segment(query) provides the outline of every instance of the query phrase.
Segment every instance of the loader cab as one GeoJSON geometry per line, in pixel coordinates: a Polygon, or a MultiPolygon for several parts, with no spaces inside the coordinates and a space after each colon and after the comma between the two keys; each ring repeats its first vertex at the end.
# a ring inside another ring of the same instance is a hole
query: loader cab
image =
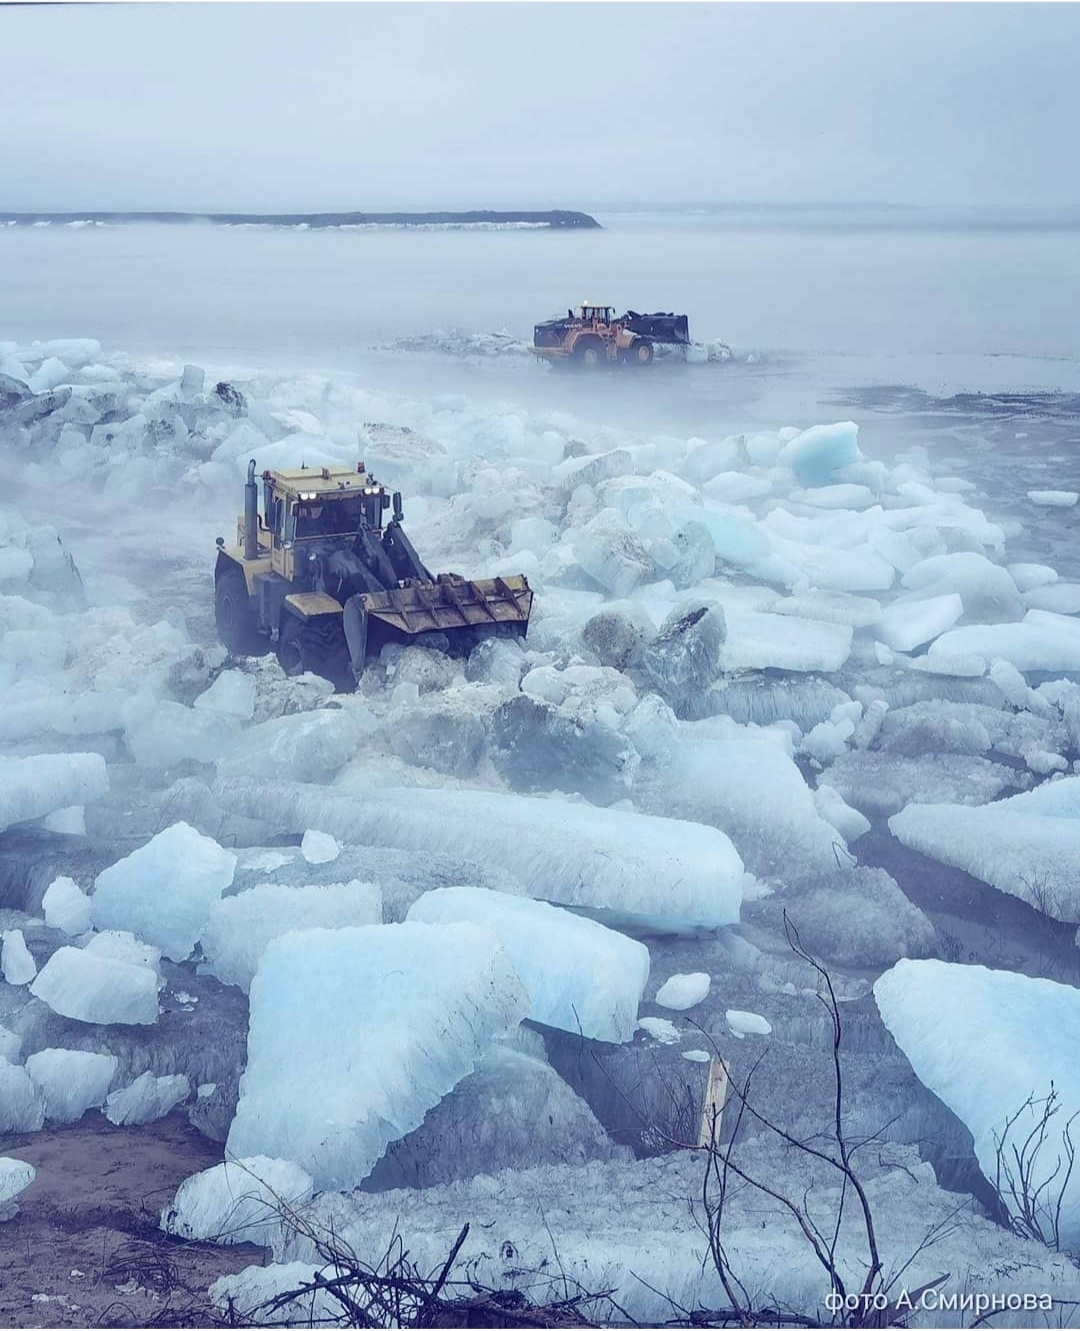
{"type": "Polygon", "coordinates": [[[581,319],[587,323],[609,324],[614,321],[615,308],[607,305],[584,304],[579,307],[581,319]]]}

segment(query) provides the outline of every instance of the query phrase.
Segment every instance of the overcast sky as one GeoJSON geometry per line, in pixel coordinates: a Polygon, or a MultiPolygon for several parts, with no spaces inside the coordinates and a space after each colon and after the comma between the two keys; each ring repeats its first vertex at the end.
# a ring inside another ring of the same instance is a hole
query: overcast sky
{"type": "Polygon", "coordinates": [[[874,200],[923,204],[1080,204],[1076,140],[1080,114],[1080,7],[1072,4],[682,4],[678,3],[0,5],[0,210],[180,209],[295,210],[486,206],[596,206],[630,200],[874,200]]]}

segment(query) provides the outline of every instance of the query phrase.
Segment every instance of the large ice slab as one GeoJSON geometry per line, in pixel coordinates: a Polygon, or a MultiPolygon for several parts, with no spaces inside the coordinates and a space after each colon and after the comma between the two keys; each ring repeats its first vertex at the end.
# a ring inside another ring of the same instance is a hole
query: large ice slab
{"type": "Polygon", "coordinates": [[[639,781],[634,796],[649,811],[691,821],[720,829],[733,843],[741,859],[755,876],[788,878],[835,867],[839,832],[819,814],[812,793],[794,762],[778,741],[779,734],[739,726],[723,716],[683,726],[677,742],[639,781]]]}
{"type": "Polygon", "coordinates": [[[948,554],[935,555],[921,561],[906,570],[901,583],[907,590],[901,599],[912,604],[938,600],[945,595],[959,595],[963,605],[963,622],[972,625],[992,625],[1020,620],[1023,616],[1024,606],[1017,586],[1007,569],[975,551],[960,551],[948,554]]]}
{"type": "Polygon", "coordinates": [[[292,930],[381,924],[382,920],[381,894],[375,883],[351,882],[292,887],[284,884],[265,884],[212,903],[201,945],[213,972],[222,982],[249,989],[260,959],[270,940],[292,930]]]}
{"type": "Polygon", "coordinates": [[[1080,672],[1080,624],[1054,623],[1065,618],[1046,611],[1031,610],[1022,622],[958,627],[943,634],[932,643],[926,656],[929,662],[948,657],[980,657],[987,661],[1002,657],[1022,672],[1080,672]]]}
{"type": "Polygon", "coordinates": [[[0,757],[0,831],[11,825],[42,817],[58,809],[89,803],[105,794],[109,785],[105,761],[98,753],[35,754],[28,757],[0,757]]]}
{"type": "Polygon", "coordinates": [[[963,614],[963,601],[957,593],[951,593],[911,603],[892,605],[883,611],[875,632],[878,639],[897,651],[907,652],[932,640],[953,627],[963,614]]]}
{"type": "Polygon", "coordinates": [[[262,771],[273,771],[283,780],[310,781],[326,780],[355,754],[365,734],[364,714],[357,708],[320,708],[316,710],[277,717],[251,727],[232,741],[217,760],[218,775],[222,778],[243,777],[262,771]]]}
{"type": "Polygon", "coordinates": [[[236,781],[220,783],[219,798],[230,811],[251,813],[280,828],[301,833],[311,827],[331,833],[342,842],[401,848],[423,855],[435,847],[441,853],[504,869],[521,882],[528,895],[558,904],[658,920],[717,927],[738,922],[744,872],[742,861],[728,838],[716,828],[670,819],[552,800],[477,791],[388,787],[368,790],[356,798],[309,786],[236,781]]]}
{"type": "Polygon", "coordinates": [[[159,702],[150,714],[141,717],[125,731],[125,741],[134,761],[142,768],[165,769],[190,761],[208,764],[217,760],[228,748],[239,727],[238,719],[206,710],[199,710],[167,699],[159,702]]]}
{"type": "Polygon", "coordinates": [[[1080,776],[1064,778],[995,803],[972,808],[952,803],[923,804],[914,802],[889,819],[890,832],[906,845],[964,871],[1002,891],[1019,897],[1044,913],[1063,921],[1080,922],[1080,776]]]}
{"type": "Polygon", "coordinates": [[[753,669],[779,669],[796,672],[835,671],[843,665],[850,653],[853,631],[851,625],[741,609],[729,609],[725,612],[727,635],[720,652],[723,669],[729,671],[753,669]]]}
{"type": "Polygon", "coordinates": [[[89,1109],[99,1107],[103,1104],[118,1066],[118,1059],[113,1055],[61,1048],[47,1048],[29,1056],[25,1064],[26,1071],[43,1097],[46,1121],[58,1123],[76,1122],[89,1109]]]}
{"type": "Polygon", "coordinates": [[[162,954],[177,962],[185,959],[192,951],[205,926],[211,906],[232,882],[237,856],[182,821],[157,834],[151,841],[97,875],[92,901],[92,918],[97,929],[129,931],[160,948],[162,954]]]}
{"type": "Polygon", "coordinates": [[[185,1074],[173,1074],[157,1077],[150,1071],[146,1071],[127,1086],[108,1095],[105,1102],[105,1117],[116,1125],[137,1125],[155,1121],[168,1113],[178,1104],[187,1099],[190,1092],[190,1082],[185,1074]]]}
{"type": "Polygon", "coordinates": [[[529,1019],[598,1040],[621,1042],[633,1039],[639,1005],[649,973],[649,951],[644,945],[596,922],[547,903],[464,885],[428,892],[410,908],[407,920],[430,923],[469,922],[494,932],[529,993],[529,1019]]]}
{"type": "Polygon", "coordinates": [[[366,928],[317,929],[287,934],[269,943],[251,987],[247,1069],[241,1077],[239,1102],[226,1147],[236,1157],[264,1154],[301,1163],[318,1188],[353,1188],[365,1178],[388,1144],[410,1132],[453,1086],[477,1066],[492,1039],[513,1029],[527,1013],[526,992],[493,934],[468,924],[428,925],[410,923],[366,928]]]}
{"type": "Polygon", "coordinates": [[[155,971],[72,947],[62,947],[53,953],[30,987],[32,993],[59,1014],[78,1021],[97,1024],[153,1024],[158,1018],[158,977],[155,971]]]}
{"type": "MultiPolygon", "coordinates": [[[[1007,1161],[1014,1149],[1021,1151],[1039,1121],[1039,1104],[1024,1111],[1007,1133],[1007,1123],[1031,1098],[1044,1102],[1052,1086],[1060,1098],[1060,1110],[1047,1126],[1047,1141],[1035,1160],[1030,1188],[1038,1189],[1065,1157],[1064,1128],[1080,1108],[1080,1069],[1075,1052],[1080,1042],[1080,989],[1012,972],[931,960],[903,960],[876,981],[873,992],[883,1019],[918,1076],[971,1130],[979,1166],[992,1183],[997,1175],[997,1142],[1003,1142],[1007,1161]]],[[[1061,1236],[1063,1249],[1072,1251],[1080,1240],[1080,1180],[1073,1173],[1062,1197],[1061,1236]]],[[[1066,1177],[1062,1172],[1041,1196],[1041,1219],[1049,1221],[1066,1177]]]]}
{"type": "Polygon", "coordinates": [[[292,1161],[258,1155],[250,1158],[231,1160],[191,1176],[180,1185],[171,1204],[163,1208],[160,1225],[167,1232],[186,1239],[209,1240],[226,1244],[247,1243],[266,1244],[285,1216],[309,1201],[312,1195],[312,1180],[306,1171],[292,1161]]]}

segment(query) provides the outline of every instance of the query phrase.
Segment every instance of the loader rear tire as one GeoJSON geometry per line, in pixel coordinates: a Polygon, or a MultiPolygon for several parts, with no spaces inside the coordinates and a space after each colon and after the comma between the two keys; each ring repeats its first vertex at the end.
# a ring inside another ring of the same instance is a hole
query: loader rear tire
{"type": "Polygon", "coordinates": [[[268,649],[268,642],[257,630],[255,613],[243,573],[236,567],[222,573],[216,583],[215,614],[217,629],[221,641],[232,656],[263,655],[268,649]]]}
{"type": "Polygon", "coordinates": [[[314,673],[332,682],[339,693],[349,691],[356,686],[350,666],[350,656],[340,616],[325,616],[305,621],[290,612],[283,616],[277,647],[278,661],[286,675],[294,677],[307,672],[314,673]]]}

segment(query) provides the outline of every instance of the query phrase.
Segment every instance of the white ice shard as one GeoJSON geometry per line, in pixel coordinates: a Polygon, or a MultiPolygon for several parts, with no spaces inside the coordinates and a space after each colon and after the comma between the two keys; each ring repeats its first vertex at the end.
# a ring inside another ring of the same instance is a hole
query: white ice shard
{"type": "Polygon", "coordinates": [[[1080,776],[1071,776],[991,804],[969,807],[951,803],[910,804],[888,820],[891,833],[905,845],[962,870],[1000,890],[1019,897],[1040,911],[1062,921],[1080,922],[1080,776]]]}
{"type": "Polygon", "coordinates": [[[266,1245],[289,1214],[305,1205],[312,1197],[312,1178],[294,1161],[257,1155],[252,1157],[230,1160],[187,1178],[180,1186],[171,1204],[163,1210],[160,1224],[166,1232],[188,1239],[208,1239],[225,1244],[248,1243],[266,1245]]]}
{"type": "Polygon", "coordinates": [[[237,856],[182,821],[158,833],[153,839],[97,875],[92,901],[93,922],[98,929],[128,931],[158,947],[170,960],[181,961],[190,955],[205,926],[211,906],[232,882],[237,856]]]}
{"type": "Polygon", "coordinates": [[[62,876],[55,879],[45,891],[42,902],[46,925],[73,936],[88,932],[91,927],[91,903],[89,898],[70,877],[62,876]]]}
{"type": "MultiPolygon", "coordinates": [[[[1065,1131],[1080,1107],[1080,1067],[1074,1054],[1080,1040],[1080,989],[1014,972],[929,960],[902,960],[875,982],[874,993],[882,1018],[922,1083],[938,1096],[970,1129],[981,1171],[993,1183],[998,1171],[997,1144],[1003,1144],[1005,1162],[1017,1172],[1012,1150],[1021,1151],[1032,1167],[1027,1191],[1048,1228],[1061,1193],[1060,1233],[1062,1250],[1073,1251],[1080,1240],[1080,1178],[1060,1172],[1066,1153],[1065,1131]],[[1051,1087],[1058,1098],[1058,1111],[1046,1126],[1046,1142],[1033,1158],[1024,1148],[1037,1127],[1051,1087]],[[1057,1185],[1049,1176],[1057,1169],[1057,1185]]],[[[1003,1201],[1015,1211],[1006,1187],[1003,1201]]]]}
{"type": "Polygon", "coordinates": [[[336,839],[328,834],[310,828],[304,834],[301,845],[301,853],[306,861],[313,864],[327,863],[337,858],[340,853],[340,847],[336,839]]]}
{"type": "Polygon", "coordinates": [[[1032,490],[1027,492],[1029,500],[1038,506],[1067,508],[1075,506],[1080,498],[1078,492],[1051,490],[1032,490]]]}
{"type": "Polygon", "coordinates": [[[964,609],[961,597],[954,592],[910,603],[895,604],[884,610],[875,629],[875,636],[895,651],[908,652],[932,640],[953,627],[962,616],[964,609]]]}
{"type": "Polygon", "coordinates": [[[37,973],[36,963],[27,946],[21,929],[3,930],[0,948],[0,967],[5,983],[16,986],[27,984],[34,980],[37,973]]]}
{"type": "Polygon", "coordinates": [[[239,721],[250,721],[254,715],[256,698],[256,686],[254,676],[239,670],[227,670],[219,674],[212,685],[194,701],[195,709],[239,721]]]}
{"type": "Polygon", "coordinates": [[[803,486],[826,486],[831,484],[834,472],[863,460],[858,445],[858,425],[849,422],[815,426],[801,432],[784,444],[779,453],[779,461],[792,469],[803,486]]]}
{"type": "Polygon", "coordinates": [[[479,1063],[492,1039],[515,1028],[527,1012],[527,995],[493,934],[466,924],[434,926],[410,923],[365,928],[313,929],[284,935],[268,944],[251,987],[247,1067],[240,1081],[240,1098],[226,1146],[235,1157],[265,1154],[296,1161],[308,1170],[317,1188],[354,1188],[365,1178],[388,1144],[418,1127],[427,1112],[479,1063]]]}
{"type": "Polygon", "coordinates": [[[184,1074],[175,1074],[158,1077],[147,1070],[127,1086],[108,1095],[105,1101],[105,1116],[116,1125],[139,1125],[154,1121],[165,1116],[178,1104],[186,1100],[190,1093],[190,1082],[184,1074]]]}
{"type": "Polygon", "coordinates": [[[481,791],[390,787],[366,789],[361,797],[351,797],[321,788],[234,781],[219,785],[219,799],[234,812],[250,812],[279,828],[301,832],[313,826],[336,835],[339,841],[405,849],[423,855],[436,846],[441,853],[507,870],[530,895],[557,904],[653,920],[717,927],[738,922],[744,875],[742,862],[728,838],[714,827],[567,802],[481,791]]]}
{"type": "Polygon", "coordinates": [[[100,1107],[104,1102],[118,1065],[118,1060],[115,1055],[60,1048],[46,1048],[26,1058],[25,1069],[42,1096],[46,1121],[57,1123],[76,1122],[89,1109],[100,1107]]]}
{"type": "Polygon", "coordinates": [[[658,1043],[667,1045],[679,1043],[682,1037],[681,1032],[668,1018],[645,1017],[639,1020],[637,1027],[658,1043]]]}
{"type": "Polygon", "coordinates": [[[673,1010],[681,1011],[690,1009],[704,1000],[711,986],[711,977],[703,972],[671,975],[656,993],[654,1001],[660,1006],[673,1010]]]}
{"type": "Polygon", "coordinates": [[[0,1157],[0,1219],[10,1218],[17,1208],[14,1199],[29,1186],[36,1176],[36,1168],[27,1162],[10,1157],[0,1157]]]}
{"type": "Polygon", "coordinates": [[[113,959],[153,971],[158,977],[160,987],[162,983],[160,971],[161,950],[139,940],[131,932],[106,930],[94,934],[82,944],[85,951],[99,957],[113,959]]]}
{"type": "Polygon", "coordinates": [[[91,802],[106,793],[109,784],[104,757],[96,753],[35,754],[28,757],[0,757],[0,831],[11,825],[42,817],[58,809],[91,802]]]}
{"type": "Polygon", "coordinates": [[[771,1022],[759,1014],[741,1010],[733,1009],[726,1012],[725,1017],[730,1031],[737,1038],[744,1038],[748,1035],[769,1035],[772,1030],[771,1022]]]}
{"type": "Polygon", "coordinates": [[[153,970],[100,956],[70,946],[60,948],[50,957],[31,986],[31,992],[59,1014],[78,1021],[97,1024],[153,1024],[158,1018],[158,976],[153,970]]]}
{"type": "Polygon", "coordinates": [[[373,925],[382,924],[381,892],[376,884],[355,881],[295,887],[283,884],[263,884],[217,901],[211,907],[201,944],[215,976],[224,983],[249,988],[267,944],[274,938],[297,929],[373,925]]]}
{"type": "Polygon", "coordinates": [[[643,944],[594,921],[546,903],[475,887],[462,886],[439,889],[424,894],[409,910],[407,920],[434,924],[458,922],[473,923],[495,934],[529,994],[529,1019],[596,1040],[623,1042],[633,1038],[639,1004],[649,973],[649,951],[643,944]]]}
{"type": "Polygon", "coordinates": [[[846,803],[836,788],[828,784],[821,784],[813,792],[814,804],[820,816],[832,825],[849,845],[870,830],[871,823],[863,814],[846,803]]]}

